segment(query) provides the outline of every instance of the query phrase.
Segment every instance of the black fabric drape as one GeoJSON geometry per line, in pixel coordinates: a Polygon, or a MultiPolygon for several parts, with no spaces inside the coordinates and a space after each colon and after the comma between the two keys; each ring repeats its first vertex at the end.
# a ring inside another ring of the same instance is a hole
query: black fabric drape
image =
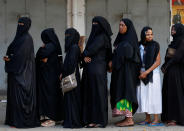
{"type": "Polygon", "coordinates": [[[138,83],[138,77],[140,69],[140,56],[139,52],[137,36],[134,28],[132,22],[128,19],[123,19],[123,20],[127,27],[127,33],[123,34],[118,33],[117,37],[114,43],[115,49],[114,49],[112,62],[113,67],[111,79],[111,83],[110,92],[111,98],[110,100],[111,104],[111,108],[114,109],[117,103],[118,102],[122,99],[126,99],[133,104],[133,112],[135,112],[138,106],[137,102],[136,91],[136,87],[138,83]]]}
{"type": "Polygon", "coordinates": [[[167,67],[167,71],[164,75],[163,83],[162,96],[162,107],[163,109],[161,117],[162,121],[174,120],[179,124],[184,125],[184,112],[183,114],[184,106],[184,80],[184,40],[183,40],[178,44],[180,45],[176,51],[175,56],[172,58],[166,58],[166,61],[164,62],[170,62],[170,64],[168,68],[167,67]]]}
{"type": "Polygon", "coordinates": [[[61,73],[62,69],[62,61],[58,57],[59,54],[62,55],[60,49],[61,49],[56,35],[53,30],[54,29],[47,29],[43,31],[41,36],[43,41],[45,45],[45,47],[40,47],[36,55],[36,61],[37,81],[38,96],[39,110],[39,115],[42,116],[46,116],[53,120],[58,121],[64,120],[63,119],[63,96],[62,91],[60,88],[60,83],[59,76],[61,73]],[[46,58],[48,59],[46,63],[41,60],[45,58],[46,58]]]}
{"type": "Polygon", "coordinates": [[[34,49],[32,37],[29,35],[28,31],[31,25],[31,21],[28,17],[23,17],[19,19],[19,23],[23,23],[25,25],[18,25],[17,30],[17,32],[15,38],[8,48],[6,55],[8,55],[10,59],[10,61],[6,62],[5,66],[5,70],[8,74],[8,79],[7,100],[6,117],[5,124],[16,127],[17,128],[28,128],[35,127],[40,125],[37,107],[36,98],[36,93],[35,62],[34,49]]]}
{"type": "Polygon", "coordinates": [[[111,59],[112,50],[110,37],[112,34],[110,26],[106,19],[102,17],[98,16],[99,17],[94,17],[93,22],[94,22],[98,23],[92,25],[92,30],[85,49],[82,55],[83,57],[87,57],[86,56],[91,58],[91,62],[89,63],[85,63],[83,70],[82,79],[82,98],[83,106],[82,110],[83,116],[83,121],[85,125],[88,124],[92,123],[101,124],[103,128],[107,125],[108,119],[108,106],[107,85],[107,64],[111,59]]]}
{"type": "Polygon", "coordinates": [[[71,74],[75,71],[76,72],[77,86],[75,89],[64,94],[64,105],[65,103],[64,109],[65,113],[64,122],[63,124],[64,128],[78,128],[82,127],[82,120],[81,114],[82,116],[81,107],[81,88],[80,90],[81,85],[80,80],[80,76],[78,64],[80,61],[80,49],[78,45],[79,40],[80,36],[77,30],[73,28],[70,28],[65,31],[65,48],[66,54],[64,62],[64,67],[62,75],[63,75],[63,78],[71,74]]]}
{"type": "Polygon", "coordinates": [[[165,121],[174,120],[179,124],[184,125],[184,115],[183,111],[184,109],[184,80],[184,41],[183,37],[184,35],[184,26],[181,24],[175,24],[174,26],[177,34],[173,35],[173,40],[169,46],[169,48],[173,48],[177,50],[176,51],[173,57],[167,57],[167,55],[166,53],[165,61],[164,65],[167,65],[167,69],[165,74],[164,75],[163,83],[162,96],[162,113],[161,117],[162,121],[165,121]]]}

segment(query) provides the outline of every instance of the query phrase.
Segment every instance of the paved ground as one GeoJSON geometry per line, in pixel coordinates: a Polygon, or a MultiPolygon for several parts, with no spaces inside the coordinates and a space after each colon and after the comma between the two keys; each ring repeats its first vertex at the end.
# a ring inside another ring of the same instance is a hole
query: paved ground
{"type": "MultiPolygon", "coordinates": [[[[142,126],[136,125],[133,127],[123,127],[125,128],[116,127],[112,124],[119,120],[122,118],[112,118],[111,115],[111,111],[109,108],[109,123],[107,127],[105,128],[101,128],[89,129],[85,128],[77,129],[65,129],[60,125],[56,125],[58,126],[48,128],[42,127],[30,129],[17,129],[11,128],[8,126],[6,126],[2,123],[4,123],[5,115],[6,103],[0,103],[0,131],[70,131],[70,130],[74,131],[78,130],[77,131],[83,130],[83,131],[87,130],[92,131],[104,131],[102,130],[111,131],[184,131],[184,126],[180,126],[168,127],[165,126],[161,127],[154,127],[142,126]]],[[[144,120],[144,114],[136,114],[134,118],[135,122],[136,123],[144,120]]],[[[5,99],[7,98],[0,96],[0,100],[5,99]]]]}

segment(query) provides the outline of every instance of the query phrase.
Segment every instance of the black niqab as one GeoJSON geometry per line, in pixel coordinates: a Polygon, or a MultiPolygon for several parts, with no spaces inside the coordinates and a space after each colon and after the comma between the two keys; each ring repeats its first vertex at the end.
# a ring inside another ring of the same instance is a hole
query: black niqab
{"type": "Polygon", "coordinates": [[[110,38],[112,35],[113,34],[109,23],[108,22],[104,17],[100,16],[97,16],[93,18],[92,23],[95,22],[99,24],[92,24],[92,29],[87,43],[86,48],[88,48],[88,47],[93,41],[96,36],[102,33],[106,33],[104,34],[108,37],[108,41],[109,41],[107,45],[105,46],[110,47],[111,47],[111,38],[110,38]]]}
{"type": "Polygon", "coordinates": [[[79,33],[76,29],[72,28],[70,28],[66,30],[65,33],[65,52],[69,51],[70,47],[75,44],[78,44],[80,37],[79,33]]]}
{"type": "Polygon", "coordinates": [[[19,41],[22,41],[21,36],[24,36],[22,35],[27,34],[31,26],[31,19],[27,17],[21,17],[20,19],[19,17],[18,23],[23,23],[25,25],[20,25],[18,24],[16,34],[14,39],[8,48],[6,55],[8,55],[10,57],[15,53],[15,49],[16,50],[21,46],[21,42],[19,41]]]}

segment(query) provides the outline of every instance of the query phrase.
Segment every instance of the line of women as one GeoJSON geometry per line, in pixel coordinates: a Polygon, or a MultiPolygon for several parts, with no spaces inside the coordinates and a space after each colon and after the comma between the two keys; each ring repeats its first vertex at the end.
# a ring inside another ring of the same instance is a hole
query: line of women
{"type": "Polygon", "coordinates": [[[31,36],[28,32],[31,25],[31,20],[26,17],[21,17],[18,22],[16,35],[13,41],[9,46],[5,57],[3,58],[5,62],[5,70],[8,74],[7,104],[5,124],[18,128],[29,128],[41,126],[47,127],[62,123],[64,128],[83,128],[81,127],[91,128],[106,127],[108,123],[108,100],[107,77],[107,72],[112,72],[110,90],[110,100],[113,117],[122,117],[122,120],[115,123],[115,125],[121,127],[134,125],[133,115],[136,113],[145,113],[145,120],[139,123],[139,125],[158,126],[163,126],[159,119],[159,114],[161,114],[161,120],[169,125],[175,125],[177,124],[184,125],[184,80],[184,26],[181,24],[173,24],[171,33],[174,39],[168,47],[165,58],[165,62],[161,68],[164,74],[163,89],[162,89],[160,77],[160,70],[159,66],[161,62],[160,55],[160,48],[159,43],[153,40],[153,32],[152,28],[147,26],[142,29],[139,43],[134,26],[130,19],[121,19],[119,26],[119,31],[113,45],[114,47],[113,52],[111,41],[112,32],[109,22],[103,17],[97,16],[92,19],[92,29],[84,51],[81,53],[80,49],[78,45],[80,38],[79,32],[75,28],[70,28],[65,31],[65,58],[63,63],[61,46],[57,36],[53,28],[45,29],[41,34],[41,38],[44,44],[38,49],[35,59],[33,41],[31,36]],[[77,83],[77,87],[70,91],[63,94],[60,85],[60,80],[75,72],[77,83]],[[83,68],[82,77],[80,77],[79,68],[83,68]],[[154,114],[154,119],[152,122],[150,114],[154,114]]]}

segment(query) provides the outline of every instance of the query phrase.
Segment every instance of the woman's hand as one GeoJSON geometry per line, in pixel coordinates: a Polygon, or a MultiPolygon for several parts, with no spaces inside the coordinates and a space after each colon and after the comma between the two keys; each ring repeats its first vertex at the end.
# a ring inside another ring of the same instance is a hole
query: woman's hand
{"type": "Polygon", "coordinates": [[[44,44],[40,47],[44,48],[45,46],[45,44],[44,44]]]}
{"type": "Polygon", "coordinates": [[[85,63],[90,63],[91,62],[91,58],[89,57],[85,57],[84,59],[85,63]]]}
{"type": "Polygon", "coordinates": [[[49,58],[47,58],[41,59],[42,62],[47,63],[48,59],[49,58]]]}
{"type": "Polygon", "coordinates": [[[108,64],[109,68],[109,72],[112,72],[112,62],[111,60],[108,64]]]}
{"type": "Polygon", "coordinates": [[[139,75],[139,79],[145,79],[149,73],[146,71],[145,72],[141,72],[140,77],[139,75]]]}
{"type": "Polygon", "coordinates": [[[60,74],[59,79],[62,80],[62,74],[60,74]]]}
{"type": "Polygon", "coordinates": [[[5,56],[4,55],[3,60],[7,62],[11,60],[7,57],[9,56],[5,56]]]}

